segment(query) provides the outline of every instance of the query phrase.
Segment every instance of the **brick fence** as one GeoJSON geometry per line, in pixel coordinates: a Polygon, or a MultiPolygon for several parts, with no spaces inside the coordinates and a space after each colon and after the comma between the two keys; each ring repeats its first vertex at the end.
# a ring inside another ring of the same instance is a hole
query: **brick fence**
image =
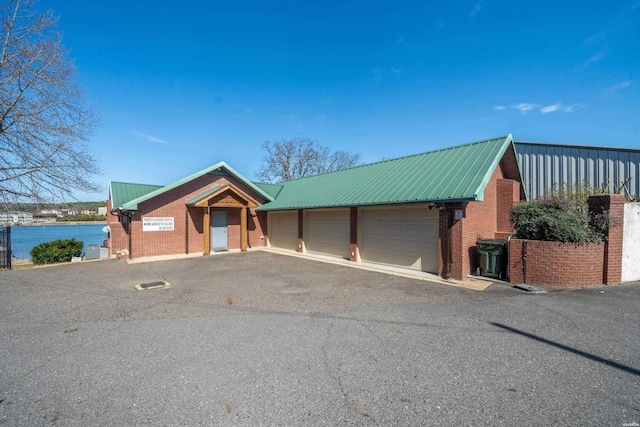
{"type": "Polygon", "coordinates": [[[578,287],[603,284],[604,260],[605,243],[579,244],[529,240],[511,239],[509,249],[510,279],[511,283],[522,283],[560,287],[578,287]]]}
{"type": "Polygon", "coordinates": [[[603,284],[614,284],[622,282],[622,242],[625,196],[617,194],[592,196],[589,200],[589,211],[596,214],[606,211],[610,218],[610,225],[606,241],[598,244],[581,244],[512,239],[509,248],[509,274],[511,283],[520,283],[561,287],[578,287],[603,284]]]}

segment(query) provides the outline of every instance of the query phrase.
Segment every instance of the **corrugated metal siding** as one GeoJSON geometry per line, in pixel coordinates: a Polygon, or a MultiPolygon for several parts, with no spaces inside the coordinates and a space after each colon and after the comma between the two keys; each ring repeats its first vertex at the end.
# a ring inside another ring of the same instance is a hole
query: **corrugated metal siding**
{"type": "Polygon", "coordinates": [[[622,183],[628,180],[627,189],[632,196],[640,196],[640,181],[637,176],[640,168],[640,150],[630,149],[549,144],[516,142],[515,147],[524,186],[529,200],[535,199],[542,196],[555,186],[566,184],[577,185],[586,181],[593,188],[606,186],[613,192],[619,189],[622,183]]]}

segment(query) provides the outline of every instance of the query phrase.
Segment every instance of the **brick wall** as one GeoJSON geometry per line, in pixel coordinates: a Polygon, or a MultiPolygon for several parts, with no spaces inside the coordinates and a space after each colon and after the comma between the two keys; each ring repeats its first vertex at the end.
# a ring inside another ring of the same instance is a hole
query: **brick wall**
{"type": "Polygon", "coordinates": [[[602,284],[614,284],[622,282],[622,257],[624,210],[625,196],[617,194],[591,196],[589,200],[589,212],[597,214],[607,212],[610,219],[610,225],[606,241],[598,244],[580,244],[526,240],[526,264],[523,255],[523,245],[525,240],[511,239],[509,256],[510,268],[510,282],[515,283],[522,283],[562,287],[578,287],[602,284]]]}
{"type": "Polygon", "coordinates": [[[267,236],[267,212],[256,212],[253,208],[248,211],[247,217],[248,239],[248,248],[266,246],[267,236]]]}
{"type": "Polygon", "coordinates": [[[508,233],[507,236],[514,232],[510,220],[510,211],[512,206],[520,201],[521,187],[520,182],[510,179],[498,179],[496,184],[497,188],[497,234],[499,233],[501,237],[495,236],[495,238],[500,238],[504,239],[504,233],[508,233]]]}
{"type": "Polygon", "coordinates": [[[448,204],[447,208],[452,211],[459,209],[463,209],[463,220],[452,220],[450,245],[451,263],[451,278],[461,280],[475,271],[478,265],[476,243],[479,238],[492,239],[497,231],[497,181],[504,178],[502,168],[498,167],[494,172],[484,191],[483,201],[477,201],[460,204],[448,204]]]}
{"type": "MultiPolygon", "coordinates": [[[[204,175],[140,204],[137,212],[133,215],[131,227],[132,239],[131,256],[136,257],[204,252],[204,233],[210,230],[204,230],[203,216],[204,208],[186,208],[186,201],[218,185],[231,184],[260,202],[264,202],[263,197],[253,192],[247,185],[231,176],[204,175]],[[142,217],[174,217],[174,231],[142,231],[142,217]]],[[[266,234],[266,217],[251,210],[247,216],[248,241],[252,247],[265,246],[265,239],[260,238],[266,234]]],[[[240,249],[240,209],[228,208],[227,212],[228,230],[228,249],[240,249]]],[[[112,232],[113,253],[120,249],[126,249],[128,245],[128,237],[117,216],[111,215],[108,219],[112,232]]]]}
{"type": "Polygon", "coordinates": [[[526,264],[523,255],[523,248],[525,240],[513,239],[510,241],[509,260],[510,281],[515,284],[522,283],[558,287],[579,287],[602,284],[603,282],[605,243],[580,244],[526,240],[526,264]],[[525,267],[526,269],[526,282],[525,279],[525,267]]]}
{"type": "Polygon", "coordinates": [[[110,228],[108,239],[108,257],[115,256],[117,252],[128,248],[128,236],[124,227],[117,214],[111,213],[112,205],[111,200],[107,200],[107,224],[110,228]]]}
{"type": "Polygon", "coordinates": [[[478,256],[476,244],[478,239],[507,239],[513,232],[509,219],[510,207],[521,199],[522,191],[520,182],[514,179],[506,178],[514,174],[515,155],[511,154],[513,158],[509,161],[506,156],[494,172],[485,189],[482,201],[475,201],[466,203],[446,204],[445,209],[440,211],[439,254],[439,270],[442,275],[446,274],[446,260],[449,253],[451,258],[450,269],[450,276],[455,279],[461,280],[470,274],[474,274],[478,265],[478,256]],[[457,209],[462,209],[464,214],[462,220],[454,220],[452,214],[457,209]],[[451,215],[450,240],[446,243],[447,225],[447,215],[451,215]]]}
{"type": "MultiPolygon", "coordinates": [[[[517,157],[512,143],[507,149],[500,162],[500,165],[503,172],[504,177],[510,179],[520,182],[521,178],[519,168],[517,161],[517,157]]],[[[524,198],[524,193],[522,190],[520,200],[524,198]]],[[[521,187],[518,189],[523,190],[521,187]]]]}

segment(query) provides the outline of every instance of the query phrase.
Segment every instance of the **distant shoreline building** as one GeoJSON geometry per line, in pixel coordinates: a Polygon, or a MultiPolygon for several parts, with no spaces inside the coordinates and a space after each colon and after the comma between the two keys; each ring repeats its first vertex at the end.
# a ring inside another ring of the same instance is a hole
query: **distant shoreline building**
{"type": "Polygon", "coordinates": [[[33,213],[27,212],[13,211],[15,212],[0,212],[0,224],[8,225],[12,225],[30,223],[34,222],[33,213]]]}

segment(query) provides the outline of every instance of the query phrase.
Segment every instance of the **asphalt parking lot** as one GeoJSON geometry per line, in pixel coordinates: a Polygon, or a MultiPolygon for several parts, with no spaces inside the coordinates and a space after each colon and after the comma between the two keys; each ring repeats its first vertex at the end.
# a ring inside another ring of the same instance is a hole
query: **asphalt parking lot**
{"type": "Polygon", "coordinates": [[[481,292],[259,251],[130,265],[112,260],[0,273],[0,425],[15,426],[57,425],[72,426],[101,425],[306,425],[518,425],[523,426],[572,425],[640,425],[640,284],[529,294],[498,283],[481,292]],[[137,292],[135,284],[168,281],[171,287],[137,292]]]}

